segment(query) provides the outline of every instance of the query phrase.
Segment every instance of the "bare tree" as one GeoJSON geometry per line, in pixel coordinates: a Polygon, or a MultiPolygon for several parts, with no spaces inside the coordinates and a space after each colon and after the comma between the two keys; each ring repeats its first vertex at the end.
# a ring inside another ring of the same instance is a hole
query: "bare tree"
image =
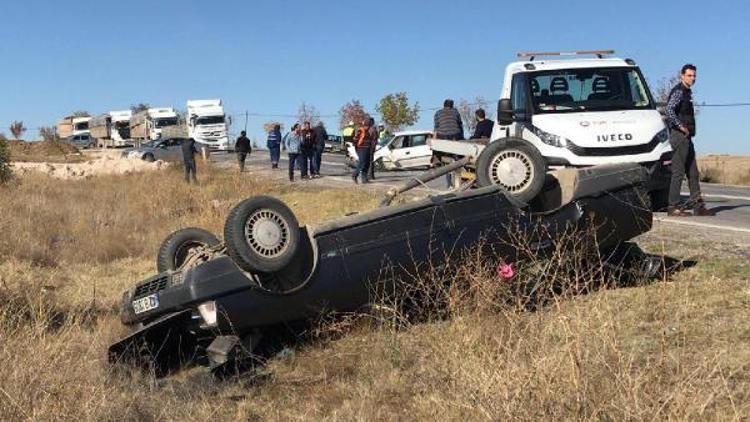
{"type": "Polygon", "coordinates": [[[91,117],[90,113],[88,111],[84,110],[74,110],[71,115],[74,117],[91,117]]]}
{"type": "Polygon", "coordinates": [[[22,121],[14,121],[10,126],[10,131],[13,137],[17,140],[19,140],[23,134],[23,133],[28,129],[24,126],[22,121]]]}
{"type": "Polygon", "coordinates": [[[298,119],[300,123],[307,121],[314,127],[320,120],[320,114],[315,106],[308,104],[303,101],[298,110],[298,119]]]}
{"type": "MultiPolygon", "coordinates": [[[[666,117],[666,105],[669,99],[669,94],[674,87],[681,82],[680,75],[677,74],[670,77],[661,78],[657,83],[654,92],[654,99],[657,104],[657,108],[662,115],[666,117]]],[[[699,108],[695,108],[695,114],[699,114],[699,108]]]]}
{"type": "Polygon", "coordinates": [[[284,130],[284,124],[279,122],[273,121],[266,121],[268,122],[264,123],[263,128],[265,132],[269,132],[276,126],[274,125],[279,125],[280,127],[280,131],[283,132],[284,130]]]}
{"type": "Polygon", "coordinates": [[[339,111],[339,115],[340,119],[339,124],[340,128],[346,127],[350,122],[354,122],[355,125],[361,125],[368,114],[364,108],[361,104],[359,100],[354,99],[342,106],[339,111]]]}
{"type": "Polygon", "coordinates": [[[456,108],[460,115],[464,126],[470,133],[474,132],[477,122],[475,118],[475,113],[477,109],[481,108],[487,111],[488,103],[482,96],[476,96],[473,101],[462,99],[459,100],[456,108]]]}
{"type": "Polygon", "coordinates": [[[138,103],[134,105],[129,106],[133,114],[148,110],[150,108],[150,104],[146,103],[138,103]]]}
{"type": "Polygon", "coordinates": [[[49,126],[45,127],[41,127],[39,130],[39,134],[41,138],[45,141],[50,142],[58,142],[60,139],[57,133],[57,128],[54,126],[49,126]]]}

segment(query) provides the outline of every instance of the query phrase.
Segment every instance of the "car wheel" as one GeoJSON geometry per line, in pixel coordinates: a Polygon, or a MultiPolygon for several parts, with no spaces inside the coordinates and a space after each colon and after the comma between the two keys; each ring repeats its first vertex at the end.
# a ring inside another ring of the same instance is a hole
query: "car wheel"
{"type": "Polygon", "coordinates": [[[169,235],[162,243],[158,251],[157,258],[157,269],[159,273],[171,270],[176,270],[182,266],[190,256],[199,250],[218,245],[220,242],[215,235],[208,231],[200,228],[191,227],[176,231],[169,235]]]}
{"type": "Polygon", "coordinates": [[[246,271],[267,273],[279,271],[290,263],[296,252],[300,239],[298,222],[292,211],[281,200],[268,196],[256,196],[243,201],[231,210],[225,222],[224,234],[228,255],[232,257],[237,265],[246,271]]]}
{"type": "Polygon", "coordinates": [[[148,162],[154,162],[155,160],[154,154],[148,153],[143,156],[143,160],[144,160],[148,162]]]}
{"type": "Polygon", "coordinates": [[[498,140],[487,145],[478,158],[476,166],[477,181],[480,186],[500,185],[513,197],[523,202],[528,203],[541,191],[546,173],[546,164],[538,150],[524,141],[512,138],[505,140],[498,140]]]}
{"type": "Polygon", "coordinates": [[[378,159],[374,164],[374,168],[375,170],[380,172],[385,170],[385,166],[382,159],[378,159]]]}

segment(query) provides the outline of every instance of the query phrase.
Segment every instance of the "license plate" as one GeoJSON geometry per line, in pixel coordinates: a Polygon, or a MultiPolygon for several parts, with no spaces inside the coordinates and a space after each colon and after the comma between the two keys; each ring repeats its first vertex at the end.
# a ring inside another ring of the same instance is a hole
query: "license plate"
{"type": "Polygon", "coordinates": [[[159,304],[158,296],[157,294],[154,294],[135,300],[132,303],[135,314],[139,314],[153,309],[158,308],[159,304]]]}

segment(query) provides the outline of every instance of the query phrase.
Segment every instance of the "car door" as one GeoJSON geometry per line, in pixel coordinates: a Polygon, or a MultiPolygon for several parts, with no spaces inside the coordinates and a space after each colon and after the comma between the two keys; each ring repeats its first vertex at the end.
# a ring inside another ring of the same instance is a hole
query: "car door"
{"type": "Polygon", "coordinates": [[[167,141],[158,141],[155,145],[153,149],[153,155],[156,160],[167,160],[168,156],[167,143],[167,141]]]}
{"type": "Polygon", "coordinates": [[[409,157],[410,153],[408,150],[410,140],[409,136],[399,135],[393,139],[383,152],[383,163],[386,168],[402,168],[402,167],[409,157]]]}
{"type": "Polygon", "coordinates": [[[182,144],[184,140],[182,139],[171,139],[169,145],[167,146],[168,158],[171,161],[176,161],[180,160],[181,156],[181,150],[182,144]]]}
{"type": "Polygon", "coordinates": [[[417,134],[411,136],[411,140],[409,150],[410,150],[409,167],[415,167],[430,166],[432,159],[432,151],[429,145],[427,145],[428,134],[417,134]]]}

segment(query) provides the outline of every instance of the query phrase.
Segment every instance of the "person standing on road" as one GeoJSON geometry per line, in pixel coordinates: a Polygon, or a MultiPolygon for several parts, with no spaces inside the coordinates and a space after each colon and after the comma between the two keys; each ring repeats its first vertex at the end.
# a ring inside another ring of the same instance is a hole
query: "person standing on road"
{"type": "Polygon", "coordinates": [[[714,216],[715,212],[706,208],[701,197],[699,177],[696,161],[694,145],[692,140],[696,133],[696,125],[691,88],[696,82],[696,67],[691,64],[686,64],[681,68],[680,81],[670,92],[666,108],[667,121],[670,129],[670,142],[673,152],[671,167],[672,176],[670,185],[668,215],[673,216],[688,216],[693,215],[704,216],[714,216]],[[680,193],[683,180],[687,174],[690,196],[686,204],[680,205],[680,193]],[[687,209],[694,209],[692,214],[687,209]]]}
{"type": "Polygon", "coordinates": [[[317,124],[313,130],[313,139],[314,143],[313,152],[313,164],[312,177],[317,178],[321,177],[320,172],[322,161],[322,157],[328,135],[326,130],[322,121],[317,124]]]}
{"type": "Polygon", "coordinates": [[[185,175],[185,182],[190,183],[191,175],[193,182],[197,184],[197,178],[196,173],[197,171],[195,159],[195,156],[198,152],[195,145],[195,140],[192,138],[190,138],[182,143],[181,148],[183,156],[183,160],[185,175]]]}
{"type": "Polygon", "coordinates": [[[359,183],[358,178],[361,175],[363,183],[368,183],[368,173],[370,161],[371,135],[370,118],[366,116],[361,127],[358,128],[354,139],[355,148],[358,158],[358,164],[352,175],[352,178],[355,183],[359,183]]]}
{"type": "Polygon", "coordinates": [[[237,139],[235,145],[235,150],[237,155],[239,170],[239,172],[244,172],[246,158],[248,154],[250,154],[252,150],[250,141],[246,135],[246,131],[242,130],[240,135],[237,139]]]}
{"type": "Polygon", "coordinates": [[[309,179],[308,170],[312,170],[313,166],[314,144],[313,134],[310,122],[308,121],[304,121],[301,133],[302,137],[302,142],[300,151],[302,159],[301,163],[302,179],[309,179]]]}
{"type": "MultiPolygon", "coordinates": [[[[452,99],[445,99],[443,108],[437,111],[434,116],[434,134],[437,139],[460,140],[464,140],[463,127],[460,115],[454,107],[454,103],[452,99]]],[[[447,173],[445,178],[448,189],[453,186],[453,173],[447,173]]]]}
{"type": "Polygon", "coordinates": [[[290,182],[294,182],[295,163],[301,159],[300,153],[302,142],[302,136],[300,124],[295,123],[290,132],[285,135],[284,140],[284,145],[288,154],[289,164],[289,178],[290,182]]]}
{"type": "Polygon", "coordinates": [[[268,133],[267,143],[267,147],[269,151],[271,164],[272,169],[277,169],[280,158],[280,153],[282,138],[279,124],[274,124],[272,128],[268,133]]]}
{"type": "Polygon", "coordinates": [[[349,121],[347,125],[343,128],[342,133],[342,137],[344,144],[342,147],[345,151],[346,147],[346,143],[349,142],[353,142],[354,137],[355,133],[355,125],[353,121],[349,121]]]}
{"type": "Polygon", "coordinates": [[[475,111],[475,117],[477,121],[474,133],[470,139],[491,138],[494,124],[493,120],[486,119],[485,111],[481,107],[475,111]]]}
{"type": "Polygon", "coordinates": [[[374,161],[374,157],[378,143],[379,137],[379,132],[375,125],[375,121],[373,118],[369,118],[369,124],[368,135],[370,139],[369,163],[368,166],[368,181],[376,180],[374,174],[375,168],[374,161]]]}

